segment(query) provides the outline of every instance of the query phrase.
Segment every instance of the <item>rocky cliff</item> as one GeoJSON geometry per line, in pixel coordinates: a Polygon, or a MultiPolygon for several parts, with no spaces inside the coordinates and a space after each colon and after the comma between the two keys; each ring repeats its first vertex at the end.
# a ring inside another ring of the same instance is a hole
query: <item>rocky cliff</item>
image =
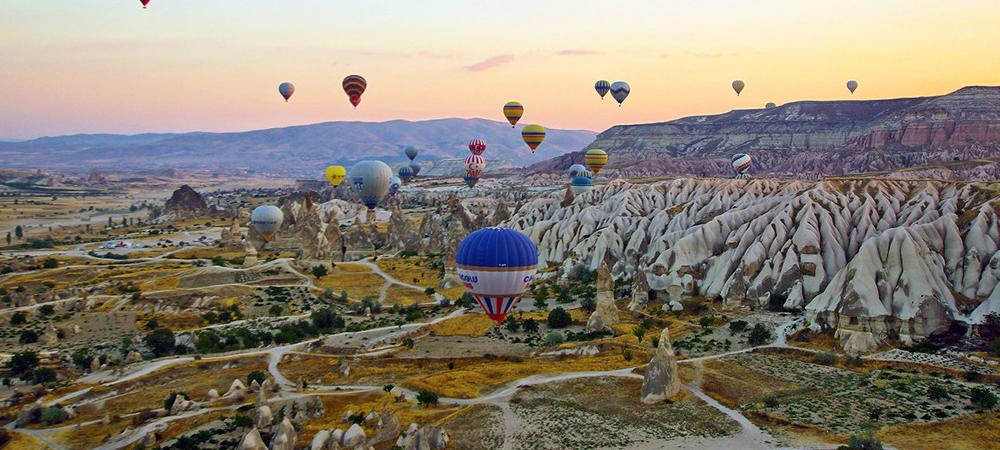
{"type": "MultiPolygon", "coordinates": [[[[609,176],[630,177],[669,174],[687,174],[701,176],[730,176],[729,158],[736,153],[747,152],[754,157],[753,174],[803,178],[890,170],[924,164],[969,160],[1000,155],[1000,87],[966,87],[950,94],[932,97],[861,101],[805,101],[789,103],[772,109],[737,110],[715,116],[694,116],[663,123],[615,126],[600,134],[588,148],[606,149],[611,157],[606,172],[609,176]]],[[[575,152],[532,166],[532,170],[562,170],[582,161],[582,152],[575,152]]]]}
{"type": "Polygon", "coordinates": [[[575,268],[564,262],[572,256],[593,271],[606,261],[617,276],[632,274],[647,266],[646,281],[659,302],[677,294],[724,300],[728,305],[775,306],[805,310],[814,328],[834,330],[850,352],[868,351],[889,338],[909,342],[947,329],[954,320],[975,322],[991,311],[1000,311],[1000,231],[996,211],[1000,203],[1000,186],[995,184],[867,179],[839,179],[815,182],[763,180],[680,179],[639,186],[618,180],[579,196],[563,208],[561,190],[533,199],[521,207],[505,224],[528,234],[539,248],[541,265],[561,265],[561,271],[575,268]]]}

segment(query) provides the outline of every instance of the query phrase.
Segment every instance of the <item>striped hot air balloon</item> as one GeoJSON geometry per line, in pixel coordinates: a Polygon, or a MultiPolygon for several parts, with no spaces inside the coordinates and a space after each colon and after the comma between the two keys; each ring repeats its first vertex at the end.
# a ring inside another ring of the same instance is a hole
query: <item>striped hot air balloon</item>
{"type": "Polygon", "coordinates": [[[587,177],[577,177],[572,180],[571,184],[571,188],[574,194],[577,195],[583,194],[593,188],[594,185],[592,179],[587,177]]]}
{"type": "Polygon", "coordinates": [[[408,166],[403,166],[398,169],[397,173],[399,177],[403,182],[407,182],[411,181],[414,176],[413,170],[408,166]]]}
{"type": "Polygon", "coordinates": [[[485,159],[481,156],[477,155],[471,155],[465,159],[464,163],[468,175],[473,178],[478,179],[481,174],[485,169],[486,163],[485,159]]]}
{"type": "Polygon", "coordinates": [[[522,116],[524,111],[523,106],[518,102],[512,102],[505,103],[503,110],[504,115],[509,122],[513,128],[522,116]]]}
{"type": "Polygon", "coordinates": [[[351,103],[355,108],[360,104],[362,94],[366,91],[367,84],[366,80],[360,75],[348,75],[343,81],[343,89],[348,96],[351,103]]]}
{"type": "Polygon", "coordinates": [[[575,178],[580,176],[587,169],[581,164],[574,164],[569,167],[568,172],[570,178],[575,178]]]}
{"type": "Polygon", "coordinates": [[[538,146],[544,141],[546,134],[545,128],[536,124],[532,124],[524,127],[521,133],[524,141],[534,153],[538,146]]]}
{"type": "Polygon", "coordinates": [[[621,105],[630,94],[630,87],[628,83],[623,81],[617,81],[611,85],[611,93],[613,98],[619,103],[619,108],[621,105]]]}
{"type": "Polygon", "coordinates": [[[745,86],[745,82],[741,80],[734,80],[732,83],[732,87],[733,89],[737,94],[739,96],[745,86]]]}
{"type": "Polygon", "coordinates": [[[469,188],[473,188],[478,182],[478,178],[473,178],[467,175],[463,177],[464,181],[469,188]]]}
{"type": "Polygon", "coordinates": [[[605,96],[611,89],[611,83],[606,80],[600,80],[595,83],[595,89],[602,99],[603,100],[605,96]]]}
{"type": "Polygon", "coordinates": [[[478,139],[473,139],[468,145],[470,152],[474,155],[482,155],[486,149],[486,144],[484,140],[478,139]]]}
{"type": "Polygon", "coordinates": [[[472,294],[488,316],[499,324],[516,304],[535,278],[538,262],[537,248],[530,238],[521,232],[501,227],[491,227],[478,230],[468,235],[460,244],[457,250],[455,259],[457,272],[464,285],[472,294]]]}
{"type": "Polygon", "coordinates": [[[584,160],[587,167],[593,171],[594,175],[597,175],[606,164],[608,159],[608,155],[604,150],[598,149],[590,149],[585,154],[584,160]]]}
{"type": "Polygon", "coordinates": [[[746,177],[746,173],[752,165],[752,159],[749,154],[741,153],[733,156],[731,160],[731,165],[733,169],[737,174],[737,178],[742,178],[746,177]]]}

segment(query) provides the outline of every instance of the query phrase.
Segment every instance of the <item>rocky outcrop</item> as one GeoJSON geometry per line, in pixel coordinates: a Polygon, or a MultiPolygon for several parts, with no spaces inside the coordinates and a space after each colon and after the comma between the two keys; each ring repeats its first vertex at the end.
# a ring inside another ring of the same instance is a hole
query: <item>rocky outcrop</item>
{"type": "Polygon", "coordinates": [[[202,218],[216,216],[222,212],[213,206],[210,208],[201,195],[188,185],[183,185],[174,191],[171,196],[166,202],[164,206],[164,212],[170,215],[175,219],[181,219],[202,218]]]}
{"type": "Polygon", "coordinates": [[[285,417],[275,430],[270,443],[269,450],[293,450],[297,444],[298,438],[298,433],[288,417],[285,417]]]}
{"type": "Polygon", "coordinates": [[[646,404],[655,404],[676,396],[680,391],[681,385],[677,362],[672,346],[669,340],[669,330],[665,327],[660,335],[657,348],[646,370],[641,390],[641,401],[646,404]]]}
{"type": "MultiPolygon", "coordinates": [[[[588,148],[605,149],[612,157],[602,175],[629,177],[669,174],[704,176],[733,176],[727,160],[735,153],[750,153],[754,159],[752,173],[799,178],[890,170],[924,164],[969,160],[1000,155],[1000,87],[974,86],[936,97],[857,101],[803,101],[790,103],[770,109],[743,109],[717,115],[688,117],[664,123],[615,126],[601,133],[588,148]]],[[[563,170],[582,160],[585,149],[531,166],[531,170],[563,170]]]]}
{"type": "Polygon", "coordinates": [[[353,424],[343,435],[341,443],[341,446],[345,448],[352,448],[364,444],[366,441],[366,435],[363,429],[357,424],[353,424]]]}
{"type": "Polygon", "coordinates": [[[265,445],[257,427],[254,427],[251,431],[246,434],[237,448],[237,450],[267,450],[267,446],[265,445]]]}
{"type": "Polygon", "coordinates": [[[588,320],[586,327],[587,331],[591,332],[604,330],[612,325],[619,323],[619,311],[614,301],[614,295],[613,280],[610,270],[605,262],[602,262],[598,269],[597,280],[597,307],[588,320]]]}
{"type": "Polygon", "coordinates": [[[450,437],[440,426],[429,424],[419,428],[415,423],[411,423],[406,433],[398,438],[396,445],[401,447],[405,450],[438,450],[447,448],[450,442],[450,437]]]}
{"type": "MultiPolygon", "coordinates": [[[[538,197],[524,205],[505,225],[524,231],[538,245],[540,261],[556,264],[573,255],[587,255],[579,262],[592,271],[608,260],[613,274],[630,275],[646,265],[645,278],[657,301],[671,301],[670,308],[678,308],[683,297],[695,296],[722,300],[730,306],[766,307],[772,305],[806,310],[814,328],[834,331],[853,352],[872,350],[874,344],[891,338],[909,342],[946,329],[951,320],[972,320],[971,312],[993,294],[1000,278],[1000,225],[992,203],[998,200],[991,186],[951,182],[862,179],[805,181],[681,179],[637,186],[617,179],[588,193],[586,201],[559,208],[561,191],[538,197]],[[960,293],[971,301],[956,303],[953,293],[960,293]]],[[[981,318],[989,308],[1000,310],[1000,293],[995,307],[983,307],[981,318]]]]}

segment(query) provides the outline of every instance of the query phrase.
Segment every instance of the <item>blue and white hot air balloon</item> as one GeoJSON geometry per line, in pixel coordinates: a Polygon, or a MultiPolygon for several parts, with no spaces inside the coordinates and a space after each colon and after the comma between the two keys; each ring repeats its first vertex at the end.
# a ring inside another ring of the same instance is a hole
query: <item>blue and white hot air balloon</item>
{"type": "Polygon", "coordinates": [[[747,178],[746,172],[748,171],[752,164],[752,159],[749,155],[744,153],[740,153],[733,156],[731,160],[731,165],[733,169],[737,173],[736,178],[747,178]]]}
{"type": "Polygon", "coordinates": [[[460,244],[456,253],[456,267],[460,278],[465,286],[472,294],[488,316],[499,324],[516,304],[535,278],[538,262],[538,253],[535,244],[523,233],[503,227],[489,227],[470,233],[460,244]]]}
{"type": "Polygon", "coordinates": [[[571,189],[575,195],[579,195],[585,193],[593,188],[594,184],[591,178],[581,176],[573,179],[571,183],[571,189]]]}
{"type": "Polygon", "coordinates": [[[399,191],[401,184],[400,178],[396,176],[391,176],[390,181],[388,195],[394,195],[399,191]]]}
{"type": "Polygon", "coordinates": [[[581,176],[581,172],[582,173],[587,170],[586,167],[581,164],[574,164],[569,167],[568,172],[570,178],[575,178],[581,176]]]}
{"type": "Polygon", "coordinates": [[[392,170],[388,165],[381,161],[375,160],[366,160],[358,163],[352,167],[349,175],[353,188],[358,194],[361,200],[370,210],[374,210],[383,197],[386,195],[390,187],[390,180],[392,177],[392,170]]]}

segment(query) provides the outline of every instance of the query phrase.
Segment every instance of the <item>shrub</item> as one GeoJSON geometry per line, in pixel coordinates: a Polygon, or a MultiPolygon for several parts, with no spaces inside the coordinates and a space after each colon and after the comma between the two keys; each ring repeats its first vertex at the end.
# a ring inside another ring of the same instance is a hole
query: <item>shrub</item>
{"type": "Polygon", "coordinates": [[[704,316],[699,319],[699,325],[704,329],[706,329],[713,325],[715,320],[713,317],[709,316],[704,316]]]}
{"type": "Polygon", "coordinates": [[[868,430],[859,434],[854,434],[849,437],[847,447],[850,450],[882,450],[883,448],[882,444],[874,435],[873,430],[868,430]]]}
{"type": "Polygon", "coordinates": [[[168,329],[161,328],[153,331],[145,336],[144,341],[157,356],[162,356],[171,353],[175,348],[176,342],[174,333],[168,329]]]}
{"type": "Polygon", "coordinates": [[[15,312],[11,317],[9,321],[10,325],[14,325],[14,326],[22,324],[26,322],[26,315],[22,312],[15,312]]]}
{"type": "Polygon", "coordinates": [[[247,385],[249,386],[255,379],[259,384],[264,383],[267,378],[265,374],[258,370],[254,370],[248,374],[247,379],[247,385]]]}
{"type": "Polygon", "coordinates": [[[439,400],[438,394],[428,390],[422,390],[418,392],[417,398],[419,405],[429,406],[437,404],[439,400]]]}
{"type": "Polygon", "coordinates": [[[641,343],[645,334],[647,330],[644,326],[636,326],[638,327],[633,328],[632,332],[637,338],[640,343],[641,343]]]}
{"type": "Polygon", "coordinates": [[[928,387],[926,393],[928,397],[932,400],[941,400],[949,398],[949,394],[947,390],[940,386],[935,384],[928,387]]]}
{"type": "Polygon", "coordinates": [[[813,356],[812,361],[818,364],[827,365],[832,365],[836,364],[839,358],[836,354],[830,352],[824,351],[820,351],[813,356]]]}
{"type": "Polygon", "coordinates": [[[57,268],[58,266],[58,261],[53,258],[49,257],[51,258],[46,258],[43,262],[42,267],[46,269],[50,269],[57,268]]]}
{"type": "Polygon", "coordinates": [[[537,333],[539,330],[539,325],[534,319],[530,318],[523,322],[522,327],[525,332],[532,333],[537,333]]]}
{"type": "Polygon", "coordinates": [[[546,310],[548,306],[545,297],[536,295],[534,298],[534,302],[533,305],[536,310],[542,311],[546,310]]]}
{"type": "Polygon", "coordinates": [[[856,367],[862,367],[864,364],[864,360],[859,356],[848,356],[846,361],[848,365],[856,367]]]}
{"type": "Polygon", "coordinates": [[[596,299],[592,298],[583,298],[580,302],[582,309],[588,312],[592,312],[596,311],[597,304],[596,299]]]}
{"type": "Polygon", "coordinates": [[[544,336],[543,341],[546,346],[550,346],[557,345],[563,343],[565,339],[562,333],[555,331],[551,331],[544,336]]]}
{"type": "Polygon", "coordinates": [[[969,371],[964,374],[965,379],[970,382],[978,382],[982,380],[983,376],[982,374],[976,371],[969,371]]]}
{"type": "Polygon", "coordinates": [[[748,343],[751,345],[756,346],[765,344],[773,338],[771,332],[762,324],[759,323],[754,326],[748,338],[748,343]]]}
{"type": "Polygon", "coordinates": [[[551,311],[548,316],[547,321],[549,328],[564,328],[571,324],[572,320],[571,315],[566,310],[561,307],[557,307],[551,311]]]}
{"type": "Polygon", "coordinates": [[[268,310],[268,314],[272,316],[280,316],[282,313],[284,309],[279,305],[271,305],[268,310]]]}
{"type": "Polygon", "coordinates": [[[429,287],[424,290],[425,295],[429,296],[433,296],[436,292],[437,291],[433,288],[431,288],[429,287]]]}
{"type": "Polygon", "coordinates": [[[633,358],[633,353],[631,349],[626,348],[623,352],[623,358],[627,361],[631,361],[633,358]]]}
{"type": "Polygon", "coordinates": [[[325,276],[329,273],[329,269],[324,265],[318,265],[312,267],[311,271],[314,276],[319,279],[325,276]]]}
{"type": "Polygon", "coordinates": [[[41,413],[40,422],[46,425],[51,425],[60,423],[66,421],[68,418],[68,414],[61,408],[52,406],[44,409],[41,413]]]}
{"type": "Polygon", "coordinates": [[[19,337],[19,342],[22,344],[29,344],[34,343],[38,341],[38,335],[35,331],[31,330],[22,330],[19,337]]]}
{"type": "Polygon", "coordinates": [[[253,422],[252,418],[245,414],[237,413],[233,418],[233,426],[240,428],[247,428],[252,426],[253,422]]]}
{"type": "Polygon", "coordinates": [[[388,393],[392,391],[394,389],[395,385],[393,384],[385,384],[382,389],[386,392],[388,393]]]}
{"type": "Polygon", "coordinates": [[[765,406],[771,408],[775,408],[779,406],[780,404],[777,398],[771,397],[767,397],[764,401],[765,406]]]}
{"type": "Polygon", "coordinates": [[[506,329],[511,332],[515,332],[519,331],[522,325],[516,318],[512,316],[508,316],[503,323],[506,329]]]}
{"type": "Polygon", "coordinates": [[[986,409],[990,410],[994,408],[998,401],[998,397],[991,391],[981,387],[975,387],[970,392],[970,399],[973,405],[981,409],[986,409]]]}
{"type": "Polygon", "coordinates": [[[54,308],[52,305],[47,304],[42,306],[39,309],[39,313],[40,313],[45,316],[50,316],[55,313],[54,308]]]}
{"type": "Polygon", "coordinates": [[[32,381],[37,384],[42,384],[51,383],[57,381],[57,375],[55,371],[50,368],[44,367],[36,369],[32,372],[31,377],[32,381]]]}

